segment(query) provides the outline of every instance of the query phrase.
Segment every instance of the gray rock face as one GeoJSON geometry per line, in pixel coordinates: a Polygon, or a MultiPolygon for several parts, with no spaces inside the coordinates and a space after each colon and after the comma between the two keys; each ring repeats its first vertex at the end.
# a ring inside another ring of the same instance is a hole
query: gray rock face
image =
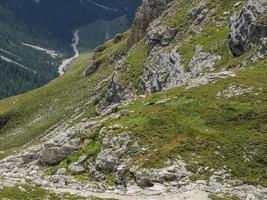
{"type": "Polygon", "coordinates": [[[151,51],[144,68],[144,72],[141,78],[141,82],[142,88],[145,93],[151,93],[163,91],[167,89],[171,88],[179,84],[190,83],[192,79],[197,78],[195,77],[200,76],[202,71],[212,69],[217,61],[222,58],[219,56],[213,55],[203,51],[201,46],[197,46],[195,54],[191,60],[188,67],[188,71],[185,71],[185,68],[181,61],[183,60],[180,54],[176,52],[176,49],[174,49],[169,53],[165,53],[159,48],[155,48],[151,51]]]}
{"type": "Polygon", "coordinates": [[[128,40],[128,46],[131,47],[138,42],[143,39],[146,33],[146,30],[151,22],[162,14],[162,13],[165,9],[166,11],[167,5],[171,0],[144,0],[143,3],[137,12],[135,18],[130,36],[128,40]]]}
{"type": "Polygon", "coordinates": [[[163,184],[173,182],[175,182],[178,186],[180,181],[184,179],[186,180],[191,173],[186,170],[184,162],[178,160],[167,166],[163,168],[155,169],[154,168],[150,169],[142,169],[134,167],[129,168],[129,167],[122,165],[118,167],[117,182],[120,183],[126,183],[130,181],[126,179],[129,178],[129,175],[135,180],[136,184],[142,188],[147,188],[152,187],[156,184],[163,184]]]}
{"type": "Polygon", "coordinates": [[[200,3],[200,4],[190,10],[188,14],[192,20],[194,20],[196,24],[198,24],[202,22],[207,15],[209,11],[206,4],[203,2],[200,3]]]}
{"type": "Polygon", "coordinates": [[[206,69],[210,69],[214,66],[217,61],[221,59],[221,57],[219,56],[213,55],[209,53],[203,51],[201,46],[197,45],[199,46],[196,46],[196,50],[195,54],[191,60],[189,64],[190,74],[192,78],[193,78],[199,75],[199,73],[206,69]]]}
{"type": "Polygon", "coordinates": [[[111,77],[99,83],[99,84],[95,89],[94,97],[93,98],[93,102],[96,106],[96,111],[99,115],[108,107],[120,102],[120,101],[124,99],[124,89],[120,83],[118,79],[118,77],[117,73],[114,72],[111,77]]]}
{"type": "Polygon", "coordinates": [[[141,79],[141,84],[143,89],[146,93],[150,93],[159,92],[175,86],[180,83],[181,83],[184,78],[184,68],[181,62],[181,58],[180,54],[173,50],[170,54],[162,52],[159,48],[154,48],[150,53],[149,57],[148,58],[144,67],[144,72],[141,79]]]}
{"type": "Polygon", "coordinates": [[[264,58],[267,54],[267,37],[263,38],[261,38],[259,42],[257,54],[258,59],[259,58],[264,58]]]}
{"type": "Polygon", "coordinates": [[[267,27],[266,20],[261,20],[260,18],[265,16],[266,19],[267,7],[266,0],[246,0],[245,4],[240,13],[232,17],[230,27],[230,32],[228,42],[229,42],[229,46],[234,56],[240,56],[245,52],[250,49],[253,44],[258,44],[261,38],[267,37],[267,27]]]}
{"type": "Polygon", "coordinates": [[[173,39],[174,39],[177,34],[178,30],[174,28],[169,28],[163,25],[162,24],[159,20],[158,23],[159,24],[153,24],[153,26],[149,28],[146,35],[146,39],[148,42],[149,46],[149,50],[151,50],[154,46],[158,45],[163,46],[168,46],[173,39]]]}
{"type": "Polygon", "coordinates": [[[96,113],[99,115],[104,116],[111,113],[116,111],[118,107],[118,103],[124,100],[126,100],[133,96],[134,96],[134,92],[128,89],[125,89],[119,80],[119,76],[117,72],[114,72],[109,78],[104,80],[98,84],[98,85],[95,89],[94,95],[92,99],[93,102],[96,106],[96,113]]]}
{"type": "Polygon", "coordinates": [[[98,155],[95,162],[96,169],[100,171],[110,172],[111,171],[116,171],[117,167],[122,163],[122,161],[126,159],[126,157],[130,156],[130,152],[128,150],[128,146],[132,141],[129,135],[127,134],[117,136],[113,137],[110,139],[108,136],[103,139],[102,144],[102,149],[100,153],[98,155]]]}
{"type": "Polygon", "coordinates": [[[45,143],[44,144],[41,152],[39,158],[39,163],[43,165],[54,165],[60,163],[60,162],[68,157],[74,152],[80,148],[80,139],[74,137],[76,136],[77,130],[75,129],[70,129],[60,134],[56,137],[49,140],[45,143]]]}
{"type": "Polygon", "coordinates": [[[65,146],[58,146],[51,144],[46,144],[44,147],[43,151],[42,151],[40,159],[40,163],[44,164],[45,165],[53,165],[57,164],[68,157],[70,155],[71,155],[74,150],[72,147],[65,146]]]}
{"type": "Polygon", "coordinates": [[[76,175],[84,173],[85,171],[84,167],[77,162],[78,163],[74,163],[69,166],[68,169],[72,175],[76,175]]]}
{"type": "Polygon", "coordinates": [[[23,152],[21,156],[22,159],[25,164],[26,164],[38,159],[40,154],[40,150],[41,150],[40,146],[34,146],[30,147],[23,152]]]}

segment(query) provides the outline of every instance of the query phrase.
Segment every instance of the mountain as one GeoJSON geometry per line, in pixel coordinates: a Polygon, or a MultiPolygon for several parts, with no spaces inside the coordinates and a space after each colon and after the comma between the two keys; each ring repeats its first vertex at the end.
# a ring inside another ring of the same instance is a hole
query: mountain
{"type": "MultiPolygon", "coordinates": [[[[58,68],[62,60],[69,57],[73,54],[70,44],[73,37],[73,32],[81,27],[88,25],[98,20],[111,20],[126,15],[125,23],[127,26],[131,23],[135,9],[140,4],[140,0],[132,1],[120,1],[116,0],[108,1],[89,1],[85,0],[81,1],[71,0],[66,1],[60,0],[55,1],[47,0],[40,1],[30,0],[4,0],[0,2],[0,39],[0,70],[1,68],[0,98],[15,95],[43,85],[58,76],[58,68]]],[[[97,41],[105,41],[104,36],[96,35],[97,41]]],[[[110,31],[114,34],[118,31],[126,30],[122,28],[117,28],[110,31]]],[[[92,49],[87,46],[84,49],[88,51],[92,49]]],[[[86,32],[81,34],[88,34],[86,32]]]]}
{"type": "Polygon", "coordinates": [[[236,0],[225,1],[215,0],[192,1],[184,0],[144,0],[137,12],[131,29],[116,36],[94,49],[93,54],[81,54],[72,64],[70,69],[62,76],[52,81],[45,86],[21,95],[5,99],[0,101],[0,148],[2,160],[0,162],[0,198],[15,199],[41,197],[64,199],[149,199],[232,200],[265,199],[267,191],[266,166],[267,139],[266,134],[267,114],[266,94],[267,76],[267,31],[267,6],[265,0],[247,0],[243,2],[236,0]]]}

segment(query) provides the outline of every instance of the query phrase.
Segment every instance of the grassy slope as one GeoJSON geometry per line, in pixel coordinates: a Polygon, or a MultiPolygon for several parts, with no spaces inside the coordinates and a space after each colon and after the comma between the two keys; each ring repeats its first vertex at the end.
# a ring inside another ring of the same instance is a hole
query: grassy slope
{"type": "MultiPolygon", "coordinates": [[[[0,151],[6,151],[5,154],[10,152],[14,148],[20,147],[25,144],[31,141],[52,126],[63,119],[69,117],[74,113],[76,109],[86,110],[87,117],[94,114],[94,107],[89,102],[92,96],[92,92],[98,83],[109,76],[112,70],[112,66],[104,63],[94,75],[87,77],[82,76],[83,72],[88,66],[90,62],[88,54],[84,54],[72,63],[72,67],[64,76],[52,81],[44,87],[34,90],[25,94],[5,99],[0,102],[0,119],[6,119],[8,122],[4,127],[0,129],[0,151]]],[[[98,59],[106,61],[110,54],[114,51],[121,48],[125,48],[126,45],[125,40],[112,46],[111,40],[105,44],[105,50],[95,56],[98,59]]]]}
{"type": "MultiPolygon", "coordinates": [[[[258,183],[267,186],[266,168],[267,162],[266,158],[267,146],[266,130],[267,108],[266,102],[267,98],[267,84],[266,75],[267,77],[266,61],[262,61],[261,63],[238,73],[237,77],[219,81],[217,83],[190,89],[185,89],[182,87],[175,88],[163,93],[152,95],[144,99],[140,99],[128,108],[135,112],[129,116],[110,122],[112,124],[120,124],[129,128],[127,130],[142,141],[142,145],[149,148],[148,153],[140,157],[135,158],[135,162],[144,167],[160,167],[169,158],[174,158],[181,154],[183,159],[187,161],[190,170],[196,173],[199,166],[208,166],[215,169],[220,169],[225,165],[228,169],[232,169],[233,176],[249,183],[258,183]],[[232,84],[245,87],[255,87],[253,93],[229,98],[221,97],[217,97],[217,93],[226,89],[232,84]],[[146,103],[157,102],[167,98],[172,98],[169,102],[159,105],[144,106],[146,103]],[[251,159],[245,162],[245,156],[251,159]]],[[[210,173],[205,171],[203,174],[199,174],[198,178],[206,178],[210,173]]]]}
{"type": "Polygon", "coordinates": [[[30,200],[46,199],[59,200],[85,200],[86,198],[79,197],[72,195],[67,194],[61,195],[57,195],[59,194],[52,193],[44,189],[38,187],[34,187],[27,185],[21,185],[23,186],[19,186],[10,188],[6,188],[0,189],[0,199],[19,200],[17,199],[30,200]]]}
{"type": "Polygon", "coordinates": [[[96,197],[92,197],[88,198],[78,196],[69,194],[59,194],[53,193],[39,187],[34,187],[30,185],[24,184],[26,185],[22,185],[9,188],[4,188],[0,189],[0,199],[16,200],[20,199],[27,200],[41,200],[45,199],[58,200],[105,200],[116,200],[114,199],[104,199],[96,197]]]}

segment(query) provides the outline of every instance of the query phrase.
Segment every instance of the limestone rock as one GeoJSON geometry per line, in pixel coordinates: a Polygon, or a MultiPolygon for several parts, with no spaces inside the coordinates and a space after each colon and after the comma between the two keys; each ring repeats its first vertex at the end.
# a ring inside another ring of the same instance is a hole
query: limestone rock
{"type": "Polygon", "coordinates": [[[132,140],[128,134],[124,134],[110,138],[107,135],[102,141],[102,147],[101,151],[98,155],[95,162],[96,169],[100,171],[116,171],[117,167],[121,164],[121,162],[131,155],[130,150],[129,152],[128,146],[132,141],[132,140]]]}
{"type": "Polygon", "coordinates": [[[72,175],[76,175],[81,174],[85,172],[85,170],[83,166],[77,162],[76,162],[72,164],[68,167],[68,169],[72,175]]]}
{"type": "Polygon", "coordinates": [[[65,168],[61,168],[57,170],[55,174],[58,175],[64,175],[66,173],[67,169],[65,168]]]}
{"type": "Polygon", "coordinates": [[[202,2],[197,5],[197,6],[192,8],[189,12],[188,14],[192,20],[194,20],[196,24],[198,24],[202,22],[208,13],[209,11],[206,4],[202,0],[202,2]]]}
{"type": "Polygon", "coordinates": [[[128,46],[131,47],[138,42],[143,39],[146,33],[146,30],[151,22],[162,14],[162,13],[165,9],[166,11],[167,5],[171,0],[144,0],[141,6],[137,12],[135,18],[130,36],[128,40],[128,46]]]}
{"type": "Polygon", "coordinates": [[[151,25],[147,31],[146,38],[146,39],[148,42],[149,46],[149,50],[151,50],[154,46],[158,45],[163,46],[168,46],[172,40],[176,37],[178,30],[175,28],[169,28],[163,25],[161,21],[159,21],[155,24],[151,25]]]}
{"type": "MultiPolygon", "coordinates": [[[[187,72],[182,62],[182,58],[180,54],[176,52],[175,48],[169,53],[163,52],[160,47],[156,47],[151,51],[149,56],[145,64],[144,70],[143,74],[141,78],[141,84],[142,88],[145,93],[151,93],[163,91],[167,89],[171,88],[180,84],[190,83],[193,79],[201,75],[204,70],[211,70],[214,66],[217,61],[222,57],[215,55],[203,51],[201,46],[196,46],[196,51],[189,64],[187,72]]],[[[204,79],[199,79],[200,81],[204,79]]]]}
{"type": "Polygon", "coordinates": [[[81,127],[77,126],[79,127],[69,129],[65,132],[63,132],[55,137],[49,140],[43,144],[43,147],[39,157],[39,163],[43,165],[54,165],[60,163],[60,162],[68,157],[74,152],[79,149],[81,140],[75,137],[81,127]]]}
{"type": "Polygon", "coordinates": [[[40,146],[34,146],[30,147],[23,152],[21,156],[23,161],[24,161],[25,165],[26,164],[38,159],[39,157],[40,151],[40,149],[41,151],[40,146]]]}
{"type": "Polygon", "coordinates": [[[130,90],[125,89],[121,83],[119,79],[119,76],[117,72],[114,72],[109,78],[99,83],[99,84],[95,89],[94,96],[92,99],[93,102],[96,106],[96,113],[99,115],[104,116],[111,113],[116,111],[118,108],[118,103],[119,103],[124,100],[128,99],[134,95],[134,93],[130,90]]]}
{"type": "Polygon", "coordinates": [[[237,14],[232,17],[230,25],[230,32],[228,41],[230,50],[231,50],[234,56],[239,56],[246,52],[246,51],[250,49],[253,44],[258,44],[261,38],[267,37],[267,26],[266,21],[260,19],[262,15],[266,17],[267,7],[266,0],[246,0],[245,4],[241,11],[237,14]]]}
{"type": "Polygon", "coordinates": [[[72,147],[65,146],[61,146],[45,145],[40,158],[40,163],[42,164],[49,165],[53,165],[57,164],[68,157],[74,150],[72,147]]]}
{"type": "Polygon", "coordinates": [[[201,46],[199,45],[197,45],[195,54],[191,60],[189,64],[190,74],[191,72],[191,77],[195,77],[199,75],[199,73],[206,69],[211,69],[217,61],[221,59],[221,57],[219,56],[213,55],[209,53],[203,51],[201,46]]]}
{"type": "Polygon", "coordinates": [[[263,58],[267,55],[267,37],[263,38],[262,37],[259,41],[259,42],[257,53],[257,57],[262,59],[263,58]]]}
{"type": "Polygon", "coordinates": [[[141,82],[142,88],[146,93],[150,93],[159,92],[175,86],[180,83],[182,83],[182,81],[184,77],[184,68],[181,62],[181,57],[179,53],[178,53],[174,50],[169,54],[162,51],[158,48],[154,48],[150,54],[145,64],[144,68],[144,72],[141,78],[141,82]]]}

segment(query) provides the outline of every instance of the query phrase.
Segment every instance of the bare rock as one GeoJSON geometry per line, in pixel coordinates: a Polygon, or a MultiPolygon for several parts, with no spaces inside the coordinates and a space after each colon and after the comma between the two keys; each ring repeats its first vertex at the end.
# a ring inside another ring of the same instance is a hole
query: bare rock
{"type": "Polygon", "coordinates": [[[130,152],[128,147],[132,141],[132,140],[128,134],[124,134],[110,138],[107,135],[102,141],[102,147],[101,151],[98,155],[95,162],[96,169],[99,171],[116,171],[118,166],[127,158],[131,155],[131,152],[130,152]]]}
{"type": "Polygon", "coordinates": [[[158,21],[157,23],[150,26],[148,30],[146,35],[146,39],[149,45],[149,50],[151,50],[154,46],[159,45],[165,47],[163,46],[168,46],[170,43],[176,36],[178,32],[179,31],[175,28],[168,28],[168,27],[164,25],[163,26],[161,21],[158,21]]]}
{"type": "Polygon", "coordinates": [[[58,175],[64,175],[66,173],[67,169],[65,168],[61,168],[57,170],[55,174],[58,175]]]}
{"type": "Polygon", "coordinates": [[[221,59],[221,57],[216,55],[213,55],[207,52],[205,52],[202,50],[202,46],[198,45],[197,44],[195,54],[191,60],[189,64],[190,73],[192,78],[193,78],[199,75],[199,73],[206,69],[210,69],[213,68],[213,67],[217,61],[221,59]]]}
{"type": "Polygon", "coordinates": [[[39,159],[39,163],[43,165],[55,165],[59,163],[63,160],[67,158],[80,148],[80,139],[76,138],[76,133],[78,133],[80,128],[78,125],[77,129],[73,129],[71,128],[66,131],[67,132],[62,132],[62,133],[44,143],[43,147],[40,153],[39,159]]]}
{"type": "Polygon", "coordinates": [[[246,0],[245,4],[241,11],[237,14],[232,17],[230,27],[230,32],[228,41],[230,50],[231,50],[234,56],[239,56],[249,50],[253,44],[258,44],[261,38],[267,37],[267,27],[266,20],[260,20],[261,17],[265,15],[266,16],[267,9],[266,0],[246,0]]]}
{"type": "Polygon", "coordinates": [[[141,82],[142,88],[146,93],[150,93],[159,92],[175,86],[180,83],[181,83],[184,78],[184,68],[181,62],[181,58],[180,54],[175,51],[177,50],[174,50],[170,53],[165,53],[160,50],[161,49],[155,48],[150,53],[150,54],[147,60],[144,68],[144,72],[141,78],[141,82]]]}
{"type": "Polygon", "coordinates": [[[141,6],[138,10],[136,14],[132,29],[130,36],[128,40],[128,46],[131,47],[138,42],[143,39],[146,33],[146,30],[151,22],[162,14],[163,11],[167,9],[167,4],[172,0],[144,0],[141,6]]]}
{"type": "MultiPolygon", "coordinates": [[[[142,88],[145,93],[151,93],[163,91],[178,85],[179,84],[191,83],[193,79],[202,75],[201,73],[205,70],[211,70],[214,66],[222,57],[215,55],[203,51],[201,46],[197,45],[195,54],[192,58],[189,64],[187,72],[182,62],[182,58],[180,54],[176,52],[175,48],[169,53],[162,51],[160,47],[155,47],[150,53],[145,65],[143,74],[141,78],[141,84],[142,88]]],[[[198,79],[198,81],[206,81],[203,79],[198,79]]]]}
{"type": "Polygon", "coordinates": [[[93,102],[96,106],[96,113],[99,115],[104,116],[111,113],[115,112],[118,108],[118,103],[119,103],[124,100],[128,99],[134,95],[134,93],[130,90],[125,89],[121,83],[119,79],[119,76],[117,72],[115,72],[107,79],[106,79],[99,84],[95,89],[94,96],[92,99],[93,102]]]}
{"type": "Polygon", "coordinates": [[[85,172],[85,170],[83,166],[77,162],[76,162],[72,164],[68,167],[68,169],[72,175],[76,175],[81,174],[85,172]]]}
{"type": "Polygon", "coordinates": [[[202,2],[197,5],[197,6],[192,8],[189,12],[188,14],[192,20],[194,20],[196,24],[198,24],[202,22],[208,13],[209,11],[205,2],[202,1],[202,2]]]}
{"type": "Polygon", "coordinates": [[[100,66],[102,62],[98,60],[94,62],[85,70],[85,75],[88,76],[89,76],[95,73],[100,66]]]}

